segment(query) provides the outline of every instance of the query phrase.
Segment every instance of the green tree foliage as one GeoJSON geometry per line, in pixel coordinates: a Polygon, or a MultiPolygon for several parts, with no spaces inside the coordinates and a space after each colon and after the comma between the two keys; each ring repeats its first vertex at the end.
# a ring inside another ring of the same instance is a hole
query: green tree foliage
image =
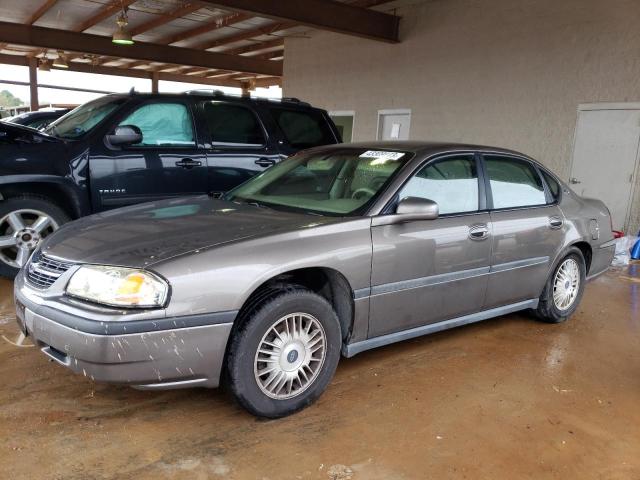
{"type": "Polygon", "coordinates": [[[12,93],[7,90],[2,90],[0,93],[0,107],[11,107],[23,105],[23,101],[17,97],[15,97],[12,93]]]}

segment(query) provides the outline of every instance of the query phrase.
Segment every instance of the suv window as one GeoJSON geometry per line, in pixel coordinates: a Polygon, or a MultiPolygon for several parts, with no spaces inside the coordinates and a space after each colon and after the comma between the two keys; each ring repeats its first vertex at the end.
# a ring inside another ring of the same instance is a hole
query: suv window
{"type": "Polygon", "coordinates": [[[411,196],[433,200],[438,204],[440,214],[473,212],[479,210],[478,174],[475,160],[471,155],[448,157],[448,158],[434,161],[423,168],[405,184],[399,194],[399,199],[411,196]]]}
{"type": "Polygon", "coordinates": [[[187,106],[181,103],[156,102],[143,105],[139,107],[121,121],[119,125],[135,125],[142,131],[143,139],[139,146],[195,146],[195,142],[192,119],[187,106]]]}
{"type": "Polygon", "coordinates": [[[558,182],[547,172],[541,169],[541,172],[552,196],[553,202],[558,201],[560,196],[560,186],[558,182]]]}
{"type": "Polygon", "coordinates": [[[520,159],[498,156],[484,156],[485,164],[490,183],[494,209],[509,208],[542,205],[546,205],[546,199],[542,181],[535,168],[530,163],[520,159]]]}
{"type": "Polygon", "coordinates": [[[76,139],[84,135],[95,127],[106,117],[126,102],[126,98],[114,98],[107,95],[87,103],[75,109],[71,112],[52,123],[44,130],[47,134],[66,139],[76,139]]]}
{"type": "Polygon", "coordinates": [[[319,110],[295,110],[282,107],[269,107],[269,110],[290,145],[295,148],[303,149],[315,146],[337,143],[334,135],[324,115],[319,110]]]}
{"type": "Polygon", "coordinates": [[[244,106],[212,101],[204,104],[204,112],[209,132],[213,143],[219,145],[248,145],[259,146],[264,145],[265,141],[263,130],[255,114],[248,108],[244,106]]]}

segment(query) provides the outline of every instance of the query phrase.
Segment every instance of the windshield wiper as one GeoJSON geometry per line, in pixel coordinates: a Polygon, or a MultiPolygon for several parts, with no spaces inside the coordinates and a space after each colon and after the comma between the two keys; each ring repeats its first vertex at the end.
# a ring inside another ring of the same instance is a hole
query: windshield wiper
{"type": "Polygon", "coordinates": [[[271,208],[266,205],[254,200],[245,200],[245,202],[246,204],[258,207],[258,208],[271,209],[271,208]]]}
{"type": "MultiPolygon", "coordinates": [[[[260,208],[268,209],[272,209],[270,207],[264,204],[252,199],[251,200],[246,198],[236,197],[231,200],[232,202],[250,205],[260,208]]],[[[226,200],[224,197],[222,198],[226,200]]]]}

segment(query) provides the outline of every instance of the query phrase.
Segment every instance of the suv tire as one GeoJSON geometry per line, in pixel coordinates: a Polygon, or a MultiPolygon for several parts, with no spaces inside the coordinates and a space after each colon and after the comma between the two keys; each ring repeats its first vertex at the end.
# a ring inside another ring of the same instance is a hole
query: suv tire
{"type": "Polygon", "coordinates": [[[46,197],[26,194],[9,198],[0,202],[0,276],[13,279],[42,240],[70,220],[69,216],[59,207],[46,197]]]}

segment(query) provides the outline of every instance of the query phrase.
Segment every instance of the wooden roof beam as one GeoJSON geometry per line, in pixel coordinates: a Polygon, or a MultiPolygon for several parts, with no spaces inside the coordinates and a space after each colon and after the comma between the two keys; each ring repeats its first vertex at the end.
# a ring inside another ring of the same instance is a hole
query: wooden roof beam
{"type": "Polygon", "coordinates": [[[222,28],[231,26],[251,18],[251,15],[239,13],[235,13],[221,18],[219,17],[215,18],[196,27],[164,38],[156,43],[167,44],[172,44],[222,28]]]}
{"type": "Polygon", "coordinates": [[[146,61],[134,61],[127,63],[120,68],[126,68],[130,69],[142,66],[148,66],[150,62],[146,61]]]}
{"type": "Polygon", "coordinates": [[[163,25],[196,11],[202,8],[202,4],[196,1],[192,1],[171,10],[134,28],[130,29],[131,36],[136,36],[163,25]]]}
{"type": "Polygon", "coordinates": [[[33,24],[37,21],[48,11],[57,3],[57,0],[45,0],[41,5],[29,18],[25,23],[29,25],[33,24]]]}
{"type": "Polygon", "coordinates": [[[224,50],[223,52],[229,54],[233,54],[240,55],[273,48],[284,49],[284,38],[276,38],[276,39],[263,42],[260,42],[249,45],[224,50]]]}
{"type": "Polygon", "coordinates": [[[14,43],[19,45],[81,52],[114,57],[123,57],[133,60],[143,60],[151,62],[174,64],[212,69],[222,69],[268,75],[282,76],[282,62],[254,59],[248,57],[215,52],[204,52],[199,50],[139,42],[128,46],[123,46],[112,44],[110,37],[73,32],[55,29],[4,22],[0,22],[0,42],[14,43]]]}
{"type": "Polygon", "coordinates": [[[292,22],[310,27],[387,42],[394,43],[399,42],[399,17],[389,14],[343,3],[333,0],[202,0],[203,3],[269,18],[281,21],[292,22]]]}
{"type": "Polygon", "coordinates": [[[217,47],[222,46],[240,41],[249,40],[256,37],[267,35],[271,35],[276,32],[297,26],[291,22],[280,22],[277,23],[258,28],[243,30],[238,33],[213,40],[206,41],[195,46],[194,48],[201,50],[206,50],[217,47]]]}
{"type": "MultiPolygon", "coordinates": [[[[89,64],[74,62],[69,62],[69,68],[64,70],[71,71],[138,78],[149,79],[153,78],[154,72],[145,70],[100,66],[93,66],[89,64]]],[[[157,72],[159,80],[180,82],[185,83],[197,83],[205,85],[220,86],[241,87],[241,82],[234,80],[210,78],[205,76],[187,75],[157,72]]],[[[30,60],[26,57],[17,55],[0,54],[0,64],[28,66],[30,60]]],[[[58,69],[56,66],[51,69],[58,69]]]]}
{"type": "Polygon", "coordinates": [[[108,18],[115,15],[123,9],[133,4],[136,0],[112,0],[110,3],[102,7],[98,12],[70,30],[74,32],[82,32],[90,28],[108,18]]]}

